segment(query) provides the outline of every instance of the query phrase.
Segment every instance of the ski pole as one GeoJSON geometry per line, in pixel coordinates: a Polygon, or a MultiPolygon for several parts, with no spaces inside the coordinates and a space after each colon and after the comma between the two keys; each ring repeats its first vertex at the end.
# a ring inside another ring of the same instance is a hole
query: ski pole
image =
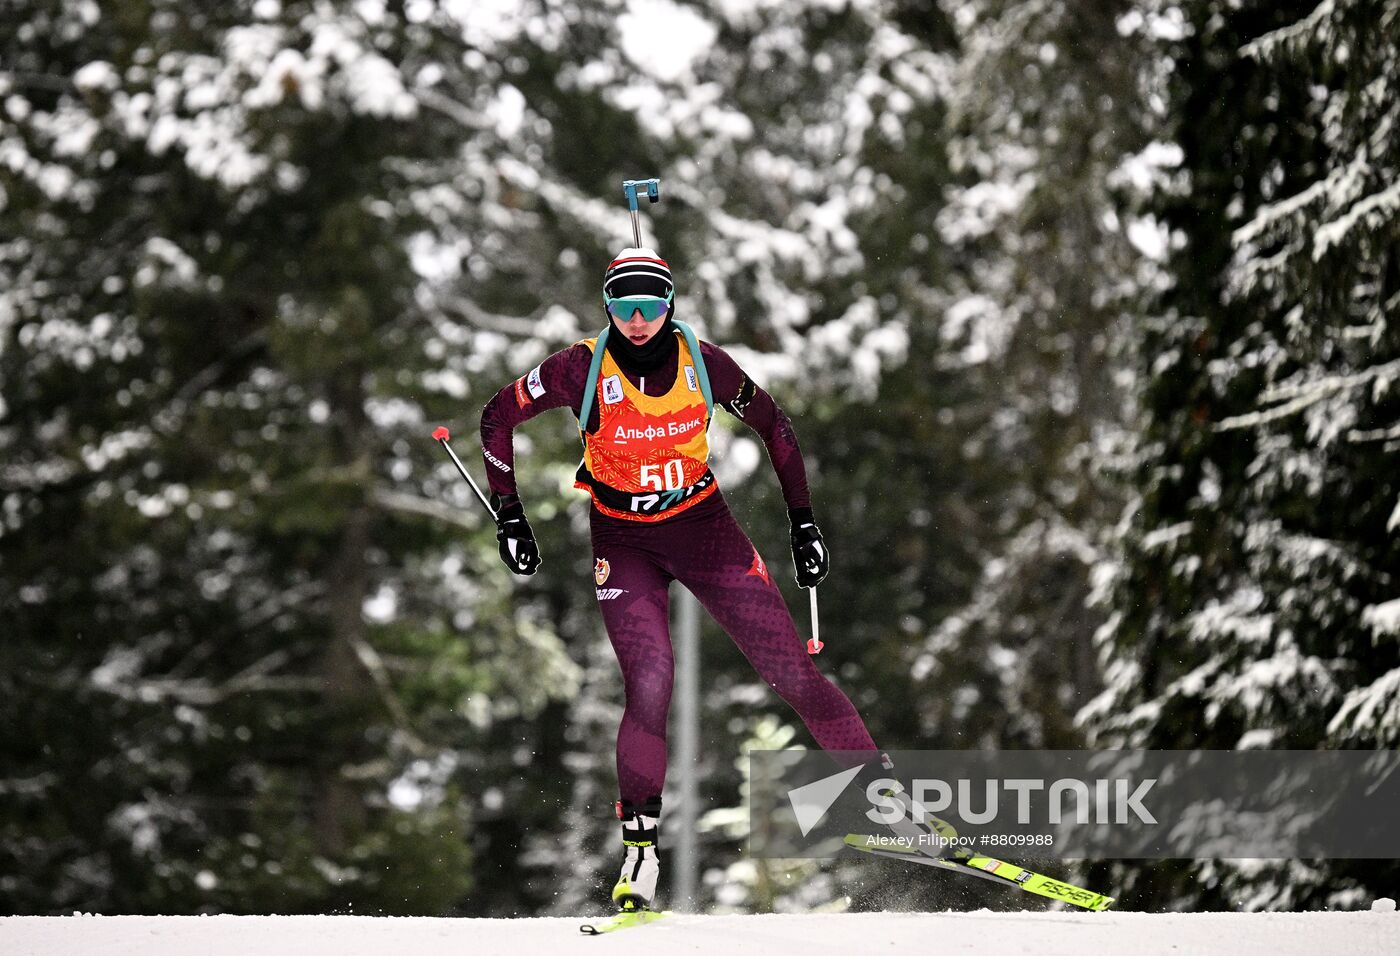
{"type": "Polygon", "coordinates": [[[625,180],[623,184],[624,194],[627,200],[634,232],[634,248],[640,248],[641,244],[639,220],[638,215],[638,190],[644,188],[649,201],[654,204],[659,201],[659,178],[652,178],[644,180],[625,180]]]}
{"type": "Polygon", "coordinates": [[[825,646],[819,638],[819,625],[817,595],[817,590],[815,586],[809,589],[810,609],[812,628],[812,637],[806,644],[810,655],[817,655],[825,646]]]}
{"type": "Polygon", "coordinates": [[[449,430],[444,426],[440,426],[434,430],[432,438],[440,442],[451,458],[458,471],[471,487],[482,504],[494,520],[496,516],[495,510],[491,506],[488,499],[479,488],[449,444],[450,436],[449,430]]]}

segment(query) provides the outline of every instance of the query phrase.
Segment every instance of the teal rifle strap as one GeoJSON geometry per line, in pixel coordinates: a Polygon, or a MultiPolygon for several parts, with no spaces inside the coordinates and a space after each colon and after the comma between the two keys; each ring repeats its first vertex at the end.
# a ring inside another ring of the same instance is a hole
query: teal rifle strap
{"type": "Polygon", "coordinates": [[[599,334],[594,344],[589,371],[585,383],[582,401],[579,411],[579,427],[581,432],[586,431],[588,417],[596,392],[598,377],[601,369],[607,338],[612,327],[611,323],[599,334]]]}
{"type": "Polygon", "coordinates": [[[691,327],[687,324],[673,319],[673,325],[683,334],[695,368],[706,407],[707,419],[707,427],[713,415],[713,400],[710,383],[697,337],[691,327]]]}

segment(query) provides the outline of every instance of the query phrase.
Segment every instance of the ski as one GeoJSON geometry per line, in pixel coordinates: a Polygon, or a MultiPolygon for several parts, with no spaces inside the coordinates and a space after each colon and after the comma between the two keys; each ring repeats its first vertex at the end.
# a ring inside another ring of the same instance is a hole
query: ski
{"type": "Polygon", "coordinates": [[[1114,902],[1114,898],[1033,872],[1015,864],[980,855],[970,855],[954,859],[928,856],[913,847],[868,846],[870,838],[864,834],[848,834],[844,839],[845,844],[863,853],[925,865],[988,880],[1037,895],[1064,902],[1086,910],[1099,911],[1108,909],[1114,902]]]}
{"type": "Polygon", "coordinates": [[[596,936],[649,924],[670,915],[670,911],[638,910],[620,913],[614,916],[596,923],[585,923],[580,926],[580,932],[585,935],[596,936]]]}

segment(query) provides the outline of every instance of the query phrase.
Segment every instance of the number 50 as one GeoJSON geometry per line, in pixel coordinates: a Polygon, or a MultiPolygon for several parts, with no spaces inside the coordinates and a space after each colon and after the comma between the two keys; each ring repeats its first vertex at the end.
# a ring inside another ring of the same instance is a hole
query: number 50
{"type": "Polygon", "coordinates": [[[640,482],[644,488],[655,491],[671,491],[681,489],[684,485],[683,462],[677,458],[663,465],[645,464],[640,466],[640,482]],[[663,468],[664,466],[664,485],[663,482],[663,468]]]}

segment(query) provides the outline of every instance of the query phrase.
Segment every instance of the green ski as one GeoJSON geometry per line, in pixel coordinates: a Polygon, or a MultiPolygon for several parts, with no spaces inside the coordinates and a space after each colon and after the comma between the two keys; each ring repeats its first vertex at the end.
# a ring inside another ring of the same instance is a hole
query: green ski
{"type": "Polygon", "coordinates": [[[580,926],[580,930],[583,934],[593,936],[611,933],[619,930],[641,926],[654,922],[670,915],[670,911],[635,910],[621,913],[596,923],[585,923],[580,926]]]}
{"type": "Polygon", "coordinates": [[[845,844],[863,853],[925,865],[980,878],[1093,911],[1103,911],[1112,905],[1114,898],[1036,873],[1015,864],[980,855],[966,855],[955,859],[931,857],[912,847],[884,846],[869,846],[869,836],[862,834],[848,834],[844,839],[845,844]]]}

